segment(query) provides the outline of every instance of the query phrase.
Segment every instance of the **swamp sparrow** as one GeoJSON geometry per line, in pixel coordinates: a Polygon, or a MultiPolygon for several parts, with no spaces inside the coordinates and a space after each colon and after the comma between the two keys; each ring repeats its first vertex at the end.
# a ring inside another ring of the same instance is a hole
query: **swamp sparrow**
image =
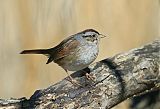
{"type": "Polygon", "coordinates": [[[71,77],[67,71],[76,71],[81,70],[85,68],[93,62],[96,58],[98,54],[99,50],[99,44],[100,38],[106,37],[106,36],[101,34],[95,30],[93,29],[86,29],[86,30],[70,36],[62,41],[61,43],[56,46],[52,48],[46,49],[45,49],[25,50],[20,53],[23,54],[42,54],[47,56],[48,58],[48,60],[46,64],[48,64],[53,61],[63,68],[67,73],[71,79],[71,77]],[[102,36],[104,37],[99,37],[102,36]]]}

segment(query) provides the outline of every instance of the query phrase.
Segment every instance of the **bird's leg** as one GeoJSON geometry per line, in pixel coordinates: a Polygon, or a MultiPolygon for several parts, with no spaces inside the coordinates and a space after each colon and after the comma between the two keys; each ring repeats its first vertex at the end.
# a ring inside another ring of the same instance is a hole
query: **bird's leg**
{"type": "Polygon", "coordinates": [[[70,80],[70,82],[73,81],[74,81],[74,80],[68,72],[69,71],[65,70],[70,80]]]}
{"type": "Polygon", "coordinates": [[[69,71],[65,70],[69,78],[70,79],[66,79],[74,85],[83,86],[81,85],[73,78],[71,76],[68,72],[69,71]]]}

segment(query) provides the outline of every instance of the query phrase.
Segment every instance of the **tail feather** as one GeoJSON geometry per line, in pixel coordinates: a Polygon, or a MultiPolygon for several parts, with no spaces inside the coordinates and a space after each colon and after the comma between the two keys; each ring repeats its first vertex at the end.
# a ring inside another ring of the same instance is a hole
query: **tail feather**
{"type": "Polygon", "coordinates": [[[51,49],[36,49],[34,50],[25,50],[20,53],[21,54],[41,54],[45,55],[49,58],[46,64],[52,63],[51,62],[55,59],[51,57],[51,52],[52,54],[51,49]]]}
{"type": "Polygon", "coordinates": [[[50,54],[48,49],[36,49],[34,50],[25,50],[20,53],[21,54],[45,54],[43,55],[47,54],[50,54]]]}
{"type": "Polygon", "coordinates": [[[54,61],[54,58],[50,57],[49,58],[46,63],[47,64],[52,63],[50,62],[54,61]]]}

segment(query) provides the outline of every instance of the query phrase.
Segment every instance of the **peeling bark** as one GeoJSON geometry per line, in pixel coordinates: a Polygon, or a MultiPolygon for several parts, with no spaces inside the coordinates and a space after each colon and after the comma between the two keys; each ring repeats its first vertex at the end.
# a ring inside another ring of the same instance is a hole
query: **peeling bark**
{"type": "Polygon", "coordinates": [[[0,99],[0,108],[11,109],[21,109],[19,108],[28,109],[36,108],[39,109],[47,109],[45,108],[52,109],[97,109],[99,108],[104,109],[108,109],[118,104],[126,99],[149,92],[153,91],[160,89],[160,67],[159,69],[160,63],[160,39],[153,42],[140,48],[137,48],[127,52],[119,54],[113,57],[102,60],[91,65],[87,68],[80,71],[76,72],[71,75],[75,80],[81,84],[81,86],[71,84],[66,78],[59,82],[45,89],[38,90],[28,99],[24,98],[16,99],[4,100],[0,99]],[[86,72],[93,78],[91,79],[86,79],[86,76],[84,76],[86,72]]]}

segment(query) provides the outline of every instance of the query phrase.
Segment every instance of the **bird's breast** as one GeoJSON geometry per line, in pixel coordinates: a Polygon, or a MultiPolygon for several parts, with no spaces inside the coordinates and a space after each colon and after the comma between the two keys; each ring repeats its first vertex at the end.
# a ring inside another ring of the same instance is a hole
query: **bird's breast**
{"type": "Polygon", "coordinates": [[[81,46],[77,48],[76,48],[75,52],[68,56],[63,58],[62,62],[63,62],[63,66],[61,63],[61,66],[65,69],[69,70],[70,71],[77,71],[85,68],[95,60],[98,54],[99,50],[97,45],[87,45],[85,46],[81,46]],[[63,61],[64,59],[66,61],[63,61]]]}

